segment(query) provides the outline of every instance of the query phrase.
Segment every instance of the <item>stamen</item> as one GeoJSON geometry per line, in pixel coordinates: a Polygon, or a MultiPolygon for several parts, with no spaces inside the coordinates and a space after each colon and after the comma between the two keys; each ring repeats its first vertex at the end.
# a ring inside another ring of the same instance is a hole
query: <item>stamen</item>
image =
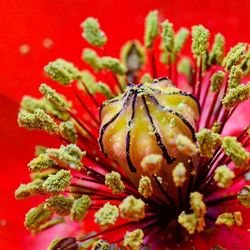
{"type": "Polygon", "coordinates": [[[138,190],[141,195],[146,198],[150,197],[153,193],[153,189],[151,185],[151,181],[149,177],[145,176],[142,176],[139,182],[139,185],[138,190]]]}
{"type": "Polygon", "coordinates": [[[126,232],[124,239],[123,246],[125,250],[139,250],[143,241],[143,239],[144,235],[142,230],[141,229],[137,229],[131,232],[126,232]]]}
{"type": "Polygon", "coordinates": [[[82,34],[82,35],[90,44],[94,46],[101,47],[106,44],[107,40],[107,38],[105,34],[100,28],[100,26],[98,20],[92,17],[88,17],[81,25],[81,26],[84,30],[82,34]]]}
{"type": "Polygon", "coordinates": [[[130,221],[138,221],[143,218],[145,217],[145,203],[140,199],[136,199],[134,196],[130,195],[126,197],[119,206],[120,212],[121,217],[129,220],[130,221]]]}
{"type": "Polygon", "coordinates": [[[236,211],[238,212],[228,213],[224,213],[218,216],[215,223],[217,224],[215,225],[226,225],[227,227],[231,227],[235,225],[238,226],[242,226],[243,222],[241,214],[241,212],[236,211]]]}
{"type": "Polygon", "coordinates": [[[70,214],[71,208],[73,204],[73,200],[72,198],[68,198],[62,195],[57,195],[59,196],[54,196],[47,199],[46,198],[45,204],[45,208],[48,209],[54,213],[55,213],[61,216],[66,216],[70,214]]]}
{"type": "Polygon", "coordinates": [[[119,215],[119,211],[117,207],[113,205],[112,205],[108,202],[109,203],[104,203],[106,204],[95,213],[95,222],[99,224],[102,228],[106,228],[111,225],[114,225],[119,215]]]}
{"type": "Polygon", "coordinates": [[[60,170],[55,174],[50,174],[48,178],[43,182],[43,185],[42,185],[45,190],[50,193],[55,194],[59,193],[65,190],[68,185],[69,187],[70,182],[72,177],[69,171],[64,170],[60,170]]]}
{"type": "Polygon", "coordinates": [[[83,195],[79,198],[74,200],[71,210],[70,215],[71,220],[77,221],[78,222],[82,220],[86,216],[88,209],[89,208],[91,204],[91,200],[89,196],[87,195],[83,195]]]}
{"type": "Polygon", "coordinates": [[[71,83],[72,81],[77,79],[79,75],[79,71],[78,70],[71,62],[67,62],[66,60],[62,59],[58,59],[52,62],[51,62],[44,68],[47,74],[54,80],[64,85],[67,85],[71,83]]]}
{"type": "Polygon", "coordinates": [[[24,110],[19,112],[18,117],[18,123],[20,127],[24,127],[28,129],[33,129],[43,130],[51,134],[56,134],[58,131],[58,127],[57,125],[51,117],[42,110],[40,109],[36,109],[33,114],[25,111],[24,110]]]}
{"type": "Polygon", "coordinates": [[[186,175],[187,171],[186,168],[182,162],[181,162],[179,163],[178,163],[175,167],[172,172],[173,180],[174,182],[176,187],[180,187],[183,186],[183,185],[187,178],[186,175]]]}
{"type": "Polygon", "coordinates": [[[113,171],[110,173],[105,175],[105,184],[111,189],[113,194],[118,194],[122,192],[123,190],[124,192],[125,187],[122,181],[121,180],[121,175],[117,172],[113,171]]]}
{"type": "Polygon", "coordinates": [[[222,166],[217,167],[215,171],[215,174],[213,178],[216,183],[217,183],[218,187],[223,188],[227,188],[232,184],[232,180],[235,176],[234,172],[227,167],[226,165],[222,165],[222,166]]]}

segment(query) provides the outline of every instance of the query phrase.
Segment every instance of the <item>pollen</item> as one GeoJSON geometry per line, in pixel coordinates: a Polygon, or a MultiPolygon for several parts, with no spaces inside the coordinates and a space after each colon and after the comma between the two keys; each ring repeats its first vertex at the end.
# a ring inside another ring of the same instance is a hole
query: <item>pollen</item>
{"type": "Polygon", "coordinates": [[[61,136],[69,142],[74,143],[78,142],[77,141],[77,132],[72,121],[68,121],[66,122],[61,122],[59,126],[59,131],[61,136]]]}
{"type": "Polygon", "coordinates": [[[120,213],[121,217],[126,219],[130,221],[137,221],[145,217],[145,203],[140,199],[135,198],[133,195],[130,195],[126,197],[119,206],[120,213]]]}
{"type": "Polygon", "coordinates": [[[118,194],[124,191],[125,187],[121,179],[121,175],[117,172],[113,171],[112,172],[105,175],[105,184],[111,189],[113,194],[118,194]]]}
{"type": "Polygon", "coordinates": [[[234,172],[227,167],[226,165],[222,165],[222,166],[217,167],[215,171],[214,180],[220,188],[228,188],[232,183],[232,181],[235,176],[234,172]]]}
{"type": "Polygon", "coordinates": [[[161,169],[162,165],[163,158],[162,155],[158,154],[150,154],[146,156],[145,156],[141,162],[141,163],[142,168],[146,173],[155,174],[161,169]]]}
{"type": "Polygon", "coordinates": [[[171,52],[174,50],[174,46],[175,46],[174,42],[174,37],[173,24],[171,23],[167,20],[165,20],[162,24],[161,22],[162,30],[162,35],[161,33],[163,43],[166,50],[166,51],[171,52]]]}
{"type": "Polygon", "coordinates": [[[247,208],[250,208],[250,186],[245,185],[240,191],[237,196],[238,199],[241,203],[243,205],[247,208]]]}
{"type": "Polygon", "coordinates": [[[172,172],[173,180],[177,188],[178,187],[182,187],[185,182],[187,178],[186,176],[187,172],[186,168],[183,163],[179,162],[181,163],[178,163],[175,167],[172,172]]]}
{"type": "Polygon", "coordinates": [[[27,214],[26,213],[25,221],[24,223],[26,228],[29,230],[34,230],[38,228],[43,224],[51,219],[53,212],[48,209],[46,209],[44,203],[43,203],[38,206],[34,208],[31,208],[27,214]]]}
{"type": "Polygon", "coordinates": [[[76,170],[80,170],[83,165],[81,161],[83,156],[85,156],[86,152],[81,150],[77,145],[73,144],[70,144],[66,146],[62,145],[59,149],[53,148],[47,149],[46,152],[50,158],[52,158],[56,163],[64,168],[65,167],[69,167],[76,170]]]}
{"type": "Polygon", "coordinates": [[[46,73],[54,80],[62,84],[63,85],[67,85],[71,83],[72,81],[76,80],[79,74],[79,72],[77,68],[70,62],[67,61],[63,59],[58,59],[56,60],[51,62],[44,68],[46,73]]]}
{"type": "Polygon", "coordinates": [[[210,80],[211,80],[211,88],[210,88],[212,92],[216,92],[219,91],[225,80],[225,76],[226,76],[225,72],[218,70],[220,71],[215,72],[212,76],[210,80]]]}
{"type": "Polygon", "coordinates": [[[100,240],[97,241],[92,245],[91,250],[110,250],[110,244],[106,241],[100,239],[100,240]]]}
{"type": "Polygon", "coordinates": [[[146,176],[142,176],[139,182],[139,185],[138,190],[141,195],[146,198],[150,197],[153,193],[153,189],[152,187],[150,178],[146,176]]]}
{"type": "Polygon", "coordinates": [[[45,208],[46,208],[52,211],[52,212],[57,214],[61,216],[66,216],[70,214],[70,211],[73,204],[73,199],[71,198],[66,197],[62,195],[57,195],[59,196],[54,196],[47,199],[46,198],[45,204],[45,208]]]}
{"type": "Polygon", "coordinates": [[[27,198],[33,196],[41,194],[43,194],[46,192],[43,189],[42,184],[43,186],[43,181],[39,179],[38,179],[26,184],[21,184],[15,192],[15,198],[18,199],[18,200],[27,198]]]}
{"type": "Polygon", "coordinates": [[[107,41],[107,38],[104,32],[100,29],[100,25],[97,19],[96,19],[92,17],[88,17],[81,25],[81,26],[84,30],[82,34],[82,35],[91,45],[99,47],[103,46],[107,41]]]}
{"type": "Polygon", "coordinates": [[[144,234],[142,230],[141,229],[137,229],[131,232],[126,232],[124,239],[123,246],[125,250],[139,250],[141,247],[143,240],[144,234]]]}
{"type": "Polygon", "coordinates": [[[23,110],[19,112],[18,117],[18,123],[20,127],[24,127],[33,130],[42,130],[47,132],[51,134],[56,134],[58,130],[58,126],[52,118],[42,110],[40,109],[36,109],[33,114],[23,110]]]}
{"type": "Polygon", "coordinates": [[[59,193],[65,190],[66,187],[69,186],[72,176],[71,177],[70,171],[63,170],[61,170],[56,173],[57,174],[50,174],[48,178],[43,182],[43,189],[50,193],[55,194],[59,193]]]}
{"type": "Polygon", "coordinates": [[[78,221],[78,222],[82,220],[86,215],[91,204],[91,200],[89,196],[87,195],[83,195],[79,198],[74,200],[73,205],[71,209],[70,216],[71,220],[78,221]]]}
{"type": "Polygon", "coordinates": [[[176,138],[176,145],[179,151],[183,153],[188,156],[193,156],[197,154],[198,153],[198,149],[196,145],[186,136],[181,134],[178,134],[176,138]]]}
{"type": "Polygon", "coordinates": [[[218,146],[221,144],[221,140],[220,135],[215,133],[208,129],[204,129],[206,128],[202,129],[198,132],[196,134],[200,155],[205,156],[203,157],[211,158],[213,155],[218,146]]]}
{"type": "Polygon", "coordinates": [[[241,144],[241,143],[237,141],[236,137],[226,136],[222,139],[222,147],[227,155],[230,157],[235,164],[235,165],[239,167],[244,166],[248,163],[249,159],[249,152],[247,152],[241,144]]]}
{"type": "Polygon", "coordinates": [[[103,66],[101,62],[101,59],[100,58],[94,50],[86,48],[85,50],[84,48],[82,55],[82,59],[88,64],[96,71],[100,71],[101,70],[103,66]]]}
{"type": "Polygon", "coordinates": [[[111,225],[114,225],[116,222],[119,215],[119,210],[116,205],[112,205],[108,202],[109,203],[104,203],[106,204],[95,213],[95,222],[101,226],[99,227],[105,228],[111,225]]]}
{"type": "Polygon", "coordinates": [[[224,57],[225,47],[225,39],[223,35],[219,33],[218,32],[215,36],[213,45],[212,46],[211,52],[209,54],[209,64],[216,64],[221,65],[224,57]]]}
{"type": "Polygon", "coordinates": [[[201,193],[197,192],[194,192],[190,194],[190,203],[192,210],[193,208],[194,214],[198,217],[204,217],[204,216],[206,213],[206,206],[204,202],[203,201],[203,195],[201,193]]]}
{"type": "Polygon", "coordinates": [[[38,156],[28,163],[28,166],[31,171],[39,171],[48,169],[53,167],[54,165],[55,167],[55,162],[49,158],[47,154],[41,153],[43,154],[38,155],[38,156]]]}
{"type": "Polygon", "coordinates": [[[153,42],[159,33],[158,15],[158,11],[154,10],[156,11],[150,11],[146,18],[145,25],[145,30],[144,41],[145,45],[147,48],[151,48],[153,43],[153,42]]]}
{"type": "Polygon", "coordinates": [[[109,70],[116,74],[121,75],[125,74],[126,70],[126,67],[122,64],[121,63],[118,59],[111,57],[106,56],[101,58],[100,61],[101,64],[103,69],[109,70]]]}
{"type": "Polygon", "coordinates": [[[227,227],[238,226],[242,226],[243,222],[241,214],[241,212],[234,212],[232,213],[224,213],[218,216],[215,223],[217,224],[215,225],[226,225],[227,227]]]}
{"type": "Polygon", "coordinates": [[[199,26],[193,26],[192,29],[192,53],[193,51],[194,55],[199,56],[205,54],[207,50],[209,42],[208,44],[208,42],[210,34],[208,30],[201,25],[197,25],[199,26]]]}

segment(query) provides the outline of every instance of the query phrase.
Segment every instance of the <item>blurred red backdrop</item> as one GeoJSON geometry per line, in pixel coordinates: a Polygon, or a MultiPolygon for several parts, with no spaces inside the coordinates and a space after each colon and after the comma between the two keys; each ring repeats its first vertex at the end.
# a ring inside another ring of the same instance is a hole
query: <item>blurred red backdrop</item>
{"type": "Polygon", "coordinates": [[[38,95],[37,88],[42,81],[49,82],[43,73],[43,66],[49,61],[61,57],[74,62],[77,66],[82,67],[81,52],[86,44],[81,37],[80,23],[88,16],[93,16],[98,18],[109,39],[106,49],[107,54],[118,56],[120,46],[126,41],[132,38],[143,39],[144,18],[151,9],[159,9],[161,19],[167,18],[173,22],[176,29],[183,25],[189,28],[194,24],[202,24],[211,30],[213,34],[219,31],[225,35],[228,48],[238,41],[250,42],[249,21],[249,14],[250,0],[216,0],[204,1],[194,0],[190,1],[172,0],[146,0],[142,1],[128,0],[28,0],[0,0],[0,101],[0,156],[1,162],[0,201],[0,249],[30,249],[37,250],[44,249],[48,239],[45,235],[37,240],[31,237],[23,227],[24,214],[35,202],[34,200],[24,201],[15,201],[13,193],[20,182],[28,181],[28,173],[26,165],[32,157],[34,145],[39,144],[45,145],[58,144],[55,140],[42,133],[36,132],[30,132],[17,128],[16,117],[18,109],[18,103],[24,94],[38,95]],[[22,44],[27,44],[31,50],[23,56],[18,49],[22,44]],[[45,38],[50,38],[53,43],[50,49],[43,45],[45,38]]]}

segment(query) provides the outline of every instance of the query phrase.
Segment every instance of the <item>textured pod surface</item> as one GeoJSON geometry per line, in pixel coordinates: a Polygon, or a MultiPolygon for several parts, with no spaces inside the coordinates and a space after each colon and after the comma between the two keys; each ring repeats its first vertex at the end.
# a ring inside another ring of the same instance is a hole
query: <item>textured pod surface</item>
{"type": "Polygon", "coordinates": [[[101,125],[99,142],[102,151],[110,158],[118,162],[125,170],[129,176],[136,175],[147,175],[150,173],[145,173],[141,166],[141,162],[145,156],[152,154],[163,155],[162,168],[156,175],[163,177],[169,174],[169,169],[168,165],[174,166],[176,161],[187,161],[187,159],[182,153],[177,150],[176,141],[177,134],[182,134],[195,141],[195,125],[199,115],[199,104],[193,96],[176,88],[172,85],[171,81],[165,78],[162,78],[150,84],[130,85],[127,89],[124,94],[103,104],[100,115],[101,117],[101,125]]]}

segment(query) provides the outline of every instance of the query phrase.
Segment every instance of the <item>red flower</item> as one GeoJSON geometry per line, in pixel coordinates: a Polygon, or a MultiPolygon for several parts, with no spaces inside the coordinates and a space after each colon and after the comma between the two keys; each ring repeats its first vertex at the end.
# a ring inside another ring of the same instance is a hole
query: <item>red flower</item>
{"type": "MultiPolygon", "coordinates": [[[[73,55],[79,55],[82,45],[74,38],[76,46],[70,50],[71,36],[75,37],[80,31],[75,28],[83,19],[82,15],[76,8],[78,3],[81,8],[81,3],[76,2],[72,4],[65,3],[65,8],[60,2],[60,6],[53,5],[53,9],[61,8],[61,12],[53,11],[53,15],[46,15],[47,20],[46,25],[41,26],[40,18],[33,17],[36,28],[42,31],[27,38],[27,42],[20,38],[12,39],[12,44],[8,44],[13,35],[6,35],[5,50],[9,50],[9,46],[16,47],[16,52],[19,45],[26,43],[30,46],[30,51],[25,55],[21,56],[20,54],[6,58],[3,62],[9,62],[13,65],[14,64],[22,65],[22,67],[5,66],[6,72],[3,76],[3,82],[35,82],[39,83],[43,78],[39,72],[45,62],[58,56],[62,56],[76,62],[78,66],[81,64],[80,60],[73,55]],[[72,32],[66,36],[62,29],[62,25],[58,25],[55,20],[61,20],[60,15],[65,17],[65,13],[69,15],[71,21],[67,24],[63,25],[63,29],[72,32]],[[47,49],[37,44],[46,37],[51,37],[53,41],[52,47],[47,49]],[[20,76],[16,79],[12,78],[11,74],[20,76]],[[53,32],[47,27],[55,27],[53,32]],[[60,35],[60,33],[63,41],[59,41],[60,35]],[[29,70],[30,65],[35,70],[29,70]],[[35,59],[37,55],[40,59],[35,59]],[[65,48],[70,48],[66,51],[65,52],[65,48]],[[37,65],[33,65],[35,61],[37,65]]],[[[21,175],[24,169],[22,166],[28,162],[32,153],[31,146],[35,145],[35,142],[26,140],[32,136],[23,130],[21,135],[15,124],[15,115],[18,105],[12,104],[25,93],[33,94],[34,85],[25,86],[25,91],[18,87],[15,88],[15,93],[6,83],[1,89],[1,93],[11,98],[11,100],[2,97],[2,107],[4,111],[8,110],[8,116],[3,115],[1,124],[4,124],[5,132],[1,137],[5,143],[2,152],[6,152],[7,147],[11,157],[1,157],[5,160],[3,165],[8,166],[15,165],[15,175],[13,178],[13,170],[6,169],[3,176],[8,176],[2,183],[1,189],[4,194],[3,204],[10,204],[13,209],[9,210],[9,206],[5,205],[3,209],[1,221],[3,233],[3,242],[1,246],[9,249],[13,248],[22,248],[29,249],[30,245],[34,249],[33,243],[37,245],[37,249],[42,249],[46,246],[39,246],[38,243],[50,235],[46,232],[34,239],[30,239],[24,232],[21,225],[23,220],[24,209],[26,212],[30,206],[30,202],[22,203],[14,201],[13,193],[18,183],[27,181],[24,176],[28,173],[21,175]],[[25,148],[30,149],[23,153],[23,141],[25,141],[25,148]],[[5,188],[11,184],[11,188],[8,192],[5,188]],[[12,159],[14,154],[18,161],[12,159]],[[17,220],[19,226],[15,225],[17,220]],[[11,203],[6,201],[10,199],[11,203]]],[[[143,7],[143,15],[137,19],[137,12],[133,13],[137,8],[131,8],[131,4],[127,6],[128,12],[132,17],[125,21],[129,27],[137,20],[140,25],[133,25],[132,32],[130,30],[123,32],[121,38],[116,35],[122,27],[126,27],[125,23],[117,26],[110,26],[111,20],[105,21],[106,17],[101,19],[102,28],[109,34],[110,47],[107,46],[107,51],[114,55],[118,55],[116,51],[125,40],[133,38],[132,33],[136,33],[142,34],[142,21],[145,15],[150,9],[159,7],[161,15],[168,18],[175,23],[175,27],[182,25],[188,26],[192,24],[201,23],[213,30],[224,32],[227,39],[228,44],[232,45],[239,40],[246,40],[239,28],[237,18],[234,19],[233,14],[228,20],[230,29],[220,29],[225,25],[221,22],[217,22],[220,12],[213,12],[209,9],[213,9],[209,3],[206,14],[207,18],[203,17],[199,17],[201,10],[206,6],[197,6],[195,2],[184,7],[183,4],[173,6],[173,11],[169,14],[164,12],[165,7],[162,3],[158,6],[151,5],[143,7]],[[185,20],[175,17],[175,13],[179,13],[179,9],[185,9],[187,16],[185,20]],[[188,13],[192,13],[192,18],[188,18],[188,13]],[[234,32],[234,36],[228,35],[234,32]],[[205,23],[205,19],[210,21],[205,23]],[[193,11],[189,11],[191,7],[193,11]]],[[[244,249],[242,242],[247,246],[247,228],[248,218],[245,211],[241,208],[245,227],[233,228],[232,232],[223,227],[211,237],[202,235],[195,236],[194,245],[196,249],[207,249],[207,246],[212,247],[216,244],[220,245],[228,249],[232,249],[232,243],[237,246],[241,245],[240,249],[244,249]],[[230,241],[225,243],[223,235],[228,236],[230,231],[230,241]]],[[[14,28],[18,27],[17,17],[14,18],[16,9],[21,13],[23,9],[29,13],[29,3],[27,0],[24,6],[17,6],[12,9],[12,24],[14,28]]],[[[244,22],[244,15],[241,13],[245,11],[244,5],[234,8],[233,3],[217,7],[218,9],[231,11],[232,8],[240,13],[237,17],[241,15],[242,25],[244,22]]],[[[33,141],[39,141],[40,144],[52,145],[47,143],[48,137],[44,138],[44,134],[37,133],[33,141]]],[[[39,9],[40,13],[45,14],[46,6],[51,11],[51,3],[46,4],[37,2],[36,4],[39,9]]],[[[247,115],[241,112],[240,119],[247,124],[247,115]]],[[[123,4],[117,6],[117,16],[114,17],[116,21],[123,4]]],[[[165,68],[162,68],[158,74],[161,75],[165,74],[165,68]]],[[[59,235],[59,230],[57,227],[55,234],[52,238],[59,235]]],[[[59,146],[58,142],[54,141],[54,147],[59,146]]],[[[233,190],[239,190],[240,187],[236,187],[232,186],[233,190]]],[[[234,121],[237,113],[230,119],[234,121]]],[[[171,7],[166,3],[166,10],[171,7]]],[[[236,136],[240,133],[236,130],[235,134],[236,136]]],[[[32,205],[38,204],[35,200],[32,205]]],[[[224,133],[228,132],[226,126],[224,133]]],[[[143,6],[137,6],[141,10],[143,6]]],[[[95,16],[100,17],[97,12],[95,16]]],[[[22,20],[26,22],[25,16],[22,20]]],[[[5,20],[9,19],[8,15],[5,20]]],[[[238,125],[234,130],[238,129],[238,125]]],[[[100,10],[103,9],[100,5],[100,10]]]]}

